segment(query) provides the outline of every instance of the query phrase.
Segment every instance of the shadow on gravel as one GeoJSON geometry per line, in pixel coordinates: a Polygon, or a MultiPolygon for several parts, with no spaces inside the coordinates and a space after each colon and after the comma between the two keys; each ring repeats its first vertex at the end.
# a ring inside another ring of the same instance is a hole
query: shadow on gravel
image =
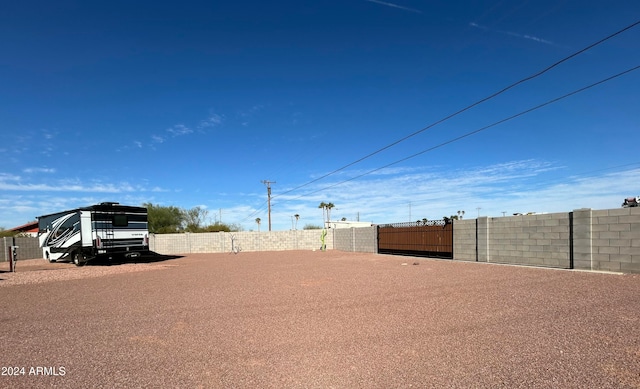
{"type": "Polygon", "coordinates": [[[160,262],[184,257],[183,256],[177,255],[164,255],[153,252],[150,251],[137,258],[127,258],[123,256],[116,256],[111,259],[107,258],[96,258],[91,260],[87,262],[85,266],[110,266],[126,264],[149,263],[160,262]]]}

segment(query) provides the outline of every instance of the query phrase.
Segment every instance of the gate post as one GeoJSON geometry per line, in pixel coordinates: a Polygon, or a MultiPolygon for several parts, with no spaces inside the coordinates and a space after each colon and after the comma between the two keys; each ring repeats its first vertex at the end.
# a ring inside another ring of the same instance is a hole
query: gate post
{"type": "Polygon", "coordinates": [[[16,270],[16,264],[18,256],[17,253],[17,249],[20,247],[18,246],[13,245],[8,248],[9,250],[9,271],[11,272],[15,272],[16,270]]]}
{"type": "Polygon", "coordinates": [[[8,259],[9,265],[9,272],[13,272],[13,260],[11,250],[11,246],[10,246],[8,247],[7,248],[8,259]]]}

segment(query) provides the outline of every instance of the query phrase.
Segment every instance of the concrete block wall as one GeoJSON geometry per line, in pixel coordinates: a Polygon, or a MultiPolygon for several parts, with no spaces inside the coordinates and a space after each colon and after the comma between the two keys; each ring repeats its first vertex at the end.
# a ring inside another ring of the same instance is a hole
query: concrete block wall
{"type": "MultiPolygon", "coordinates": [[[[240,247],[241,251],[272,251],[295,250],[307,250],[320,249],[321,243],[321,230],[290,230],[286,231],[256,232],[257,231],[240,232],[189,233],[171,234],[150,234],[150,249],[155,252],[166,255],[197,253],[216,253],[231,252],[233,239],[233,246],[240,247]]],[[[329,229],[325,240],[327,249],[333,249],[333,230],[329,229]]]]}
{"type": "Polygon", "coordinates": [[[334,243],[334,248],[338,250],[345,251],[356,252],[377,253],[377,229],[376,225],[371,227],[345,228],[333,229],[334,243]]]}
{"type": "Polygon", "coordinates": [[[477,219],[464,219],[462,220],[454,220],[453,223],[454,245],[453,249],[454,253],[454,260],[472,261],[476,261],[476,229],[477,219]]]}
{"type": "MultiPolygon", "coordinates": [[[[584,255],[584,261],[575,261],[575,268],[632,273],[640,273],[640,208],[624,208],[605,210],[595,210],[591,212],[590,235],[591,241],[590,248],[592,253],[584,255]]],[[[589,246],[579,247],[574,243],[574,251],[578,248],[585,252],[589,251],[589,246]]],[[[574,213],[574,221],[576,216],[574,213]]]]}
{"type": "Polygon", "coordinates": [[[377,249],[378,245],[377,240],[377,226],[370,226],[372,227],[356,228],[352,228],[354,245],[353,251],[356,252],[377,253],[377,249]]]}
{"type": "Polygon", "coordinates": [[[565,213],[556,213],[552,214],[528,215],[508,217],[488,218],[488,226],[490,235],[487,259],[489,262],[541,266],[545,267],[570,268],[570,236],[569,215],[565,213]]]}
{"type": "Polygon", "coordinates": [[[529,215],[490,218],[482,217],[475,220],[454,221],[454,260],[469,260],[473,261],[561,268],[571,268],[571,236],[570,213],[555,213],[553,214],[529,215]]]}
{"type": "Polygon", "coordinates": [[[351,228],[340,229],[334,230],[333,236],[335,241],[333,241],[334,247],[338,247],[342,251],[354,251],[353,240],[353,233],[351,228]]]}
{"type": "Polygon", "coordinates": [[[35,237],[24,237],[18,236],[14,238],[10,237],[4,237],[0,239],[0,261],[9,261],[9,249],[13,244],[13,239],[15,239],[15,245],[19,246],[18,250],[18,260],[31,259],[43,258],[42,250],[39,246],[39,240],[35,237]]]}
{"type": "Polygon", "coordinates": [[[571,234],[572,238],[570,243],[570,247],[572,258],[572,264],[575,269],[592,270],[592,209],[579,209],[570,214],[571,224],[571,234]]]}
{"type": "Polygon", "coordinates": [[[454,221],[454,260],[464,260],[586,270],[640,273],[640,208],[619,208],[607,210],[578,209],[568,213],[561,213],[492,218],[482,217],[475,220],[454,221]]]}
{"type": "MultiPolygon", "coordinates": [[[[489,220],[487,217],[484,217],[476,219],[476,260],[480,262],[489,262],[490,233],[489,226],[489,220]]],[[[455,230],[454,232],[454,240],[455,238],[455,230]]],[[[454,251],[454,258],[456,254],[454,251]]]]}

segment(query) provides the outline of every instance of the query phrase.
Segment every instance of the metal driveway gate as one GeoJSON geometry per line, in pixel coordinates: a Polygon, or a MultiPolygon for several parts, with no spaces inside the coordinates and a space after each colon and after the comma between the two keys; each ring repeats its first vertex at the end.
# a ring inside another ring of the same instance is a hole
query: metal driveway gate
{"type": "Polygon", "coordinates": [[[421,256],[444,258],[453,259],[453,224],[442,220],[436,221],[417,222],[389,224],[378,226],[378,253],[385,254],[391,254],[421,256]]]}

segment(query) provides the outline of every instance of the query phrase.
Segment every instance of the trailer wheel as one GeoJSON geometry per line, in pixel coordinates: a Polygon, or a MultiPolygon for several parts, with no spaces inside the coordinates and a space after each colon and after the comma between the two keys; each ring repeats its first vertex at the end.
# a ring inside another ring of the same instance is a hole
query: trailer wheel
{"type": "Polygon", "coordinates": [[[77,266],[84,266],[86,263],[87,262],[84,256],[81,252],[75,252],[73,256],[73,263],[77,266]]]}

